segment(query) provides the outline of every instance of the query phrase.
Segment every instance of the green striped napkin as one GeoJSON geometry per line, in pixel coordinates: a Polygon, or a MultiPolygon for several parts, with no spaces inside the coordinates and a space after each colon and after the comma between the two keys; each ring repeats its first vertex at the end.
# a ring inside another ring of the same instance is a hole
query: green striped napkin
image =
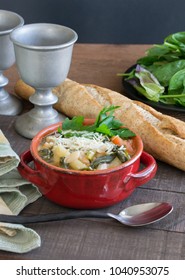
{"type": "MultiPolygon", "coordinates": [[[[23,179],[17,170],[17,167],[20,161],[19,157],[12,149],[10,144],[6,138],[0,129],[0,214],[18,215],[28,204],[32,203],[42,196],[37,187],[29,183],[27,180],[23,179]]],[[[6,223],[0,223],[0,250],[2,250],[19,253],[25,253],[41,246],[41,240],[39,235],[33,230],[22,225],[6,223]]]]}

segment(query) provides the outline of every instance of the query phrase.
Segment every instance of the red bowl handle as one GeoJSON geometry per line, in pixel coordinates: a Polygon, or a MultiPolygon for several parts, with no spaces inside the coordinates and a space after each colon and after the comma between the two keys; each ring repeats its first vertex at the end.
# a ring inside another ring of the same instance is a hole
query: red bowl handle
{"type": "Polygon", "coordinates": [[[126,190],[128,191],[133,190],[133,189],[146,183],[152,179],[155,175],[157,170],[157,164],[155,160],[151,155],[146,152],[143,151],[140,158],[140,162],[146,167],[137,173],[129,174],[129,177],[125,178],[124,181],[126,184],[126,190]],[[125,180],[128,180],[126,183],[125,180]]]}
{"type": "Polygon", "coordinates": [[[20,155],[20,162],[18,166],[18,170],[22,177],[26,179],[32,183],[39,186],[41,185],[42,186],[44,182],[42,179],[42,178],[39,171],[31,168],[28,164],[33,161],[33,157],[30,151],[31,150],[28,150],[24,152],[20,155]]]}

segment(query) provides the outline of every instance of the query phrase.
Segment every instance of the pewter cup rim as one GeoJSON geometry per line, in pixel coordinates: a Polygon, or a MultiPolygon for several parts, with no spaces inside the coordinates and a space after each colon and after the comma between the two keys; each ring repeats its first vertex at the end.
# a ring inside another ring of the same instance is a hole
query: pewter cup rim
{"type": "Polygon", "coordinates": [[[3,35],[11,33],[11,32],[17,28],[22,27],[20,26],[24,25],[24,21],[23,17],[16,13],[12,11],[0,9],[0,13],[5,13],[10,14],[16,16],[19,20],[20,21],[19,24],[18,24],[11,28],[5,29],[7,30],[0,31],[0,36],[3,35]]]}
{"type": "Polygon", "coordinates": [[[75,43],[77,41],[78,37],[77,33],[72,29],[66,26],[57,24],[49,23],[30,23],[32,24],[27,24],[23,26],[21,26],[17,28],[11,32],[10,37],[11,40],[14,44],[27,49],[35,50],[39,51],[40,49],[41,51],[48,50],[54,50],[68,47],[75,43]],[[54,45],[39,45],[27,44],[20,41],[17,38],[18,35],[26,31],[28,32],[32,27],[37,27],[37,26],[42,28],[49,27],[65,29],[66,31],[70,31],[72,35],[70,40],[68,42],[54,45]]]}

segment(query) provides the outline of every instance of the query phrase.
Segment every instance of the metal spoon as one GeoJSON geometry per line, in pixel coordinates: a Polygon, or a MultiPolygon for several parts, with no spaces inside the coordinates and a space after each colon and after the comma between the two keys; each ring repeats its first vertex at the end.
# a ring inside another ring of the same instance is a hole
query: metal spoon
{"type": "Polygon", "coordinates": [[[85,210],[73,211],[66,213],[58,213],[44,214],[28,216],[22,216],[4,215],[0,214],[0,222],[14,223],[23,224],[35,223],[44,222],[56,221],[69,219],[82,218],[88,217],[89,218],[111,218],[115,219],[121,223],[128,226],[142,226],[153,223],[160,220],[172,212],[173,208],[170,204],[165,202],[159,203],[151,202],[153,203],[146,203],[133,206],[127,208],[123,210],[118,214],[106,213],[97,211],[89,210],[85,210]]]}

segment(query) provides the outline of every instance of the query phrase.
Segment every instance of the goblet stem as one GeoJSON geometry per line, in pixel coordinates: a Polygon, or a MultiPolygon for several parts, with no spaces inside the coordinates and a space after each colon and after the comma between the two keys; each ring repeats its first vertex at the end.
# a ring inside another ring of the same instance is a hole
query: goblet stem
{"type": "Polygon", "coordinates": [[[14,96],[9,94],[4,88],[8,83],[8,79],[3,75],[2,71],[0,71],[0,115],[11,115],[9,116],[18,115],[22,110],[22,105],[20,100],[14,96]]]}
{"type": "Polygon", "coordinates": [[[52,105],[56,103],[58,99],[52,92],[51,89],[36,89],[36,90],[35,94],[30,97],[30,102],[34,104],[34,108],[27,113],[24,114],[16,119],[15,126],[16,131],[21,135],[27,138],[31,139],[42,129],[50,125],[61,121],[64,120],[65,116],[61,114],[60,114],[54,109],[53,109],[52,105]]]}
{"type": "Polygon", "coordinates": [[[1,88],[7,85],[8,83],[8,79],[4,76],[2,71],[0,71],[0,86],[1,88]]]}
{"type": "Polygon", "coordinates": [[[34,104],[35,105],[42,106],[51,105],[55,104],[58,100],[57,96],[56,96],[52,93],[51,88],[44,89],[42,88],[38,88],[40,89],[36,89],[35,93],[29,98],[30,102],[34,104]]]}

